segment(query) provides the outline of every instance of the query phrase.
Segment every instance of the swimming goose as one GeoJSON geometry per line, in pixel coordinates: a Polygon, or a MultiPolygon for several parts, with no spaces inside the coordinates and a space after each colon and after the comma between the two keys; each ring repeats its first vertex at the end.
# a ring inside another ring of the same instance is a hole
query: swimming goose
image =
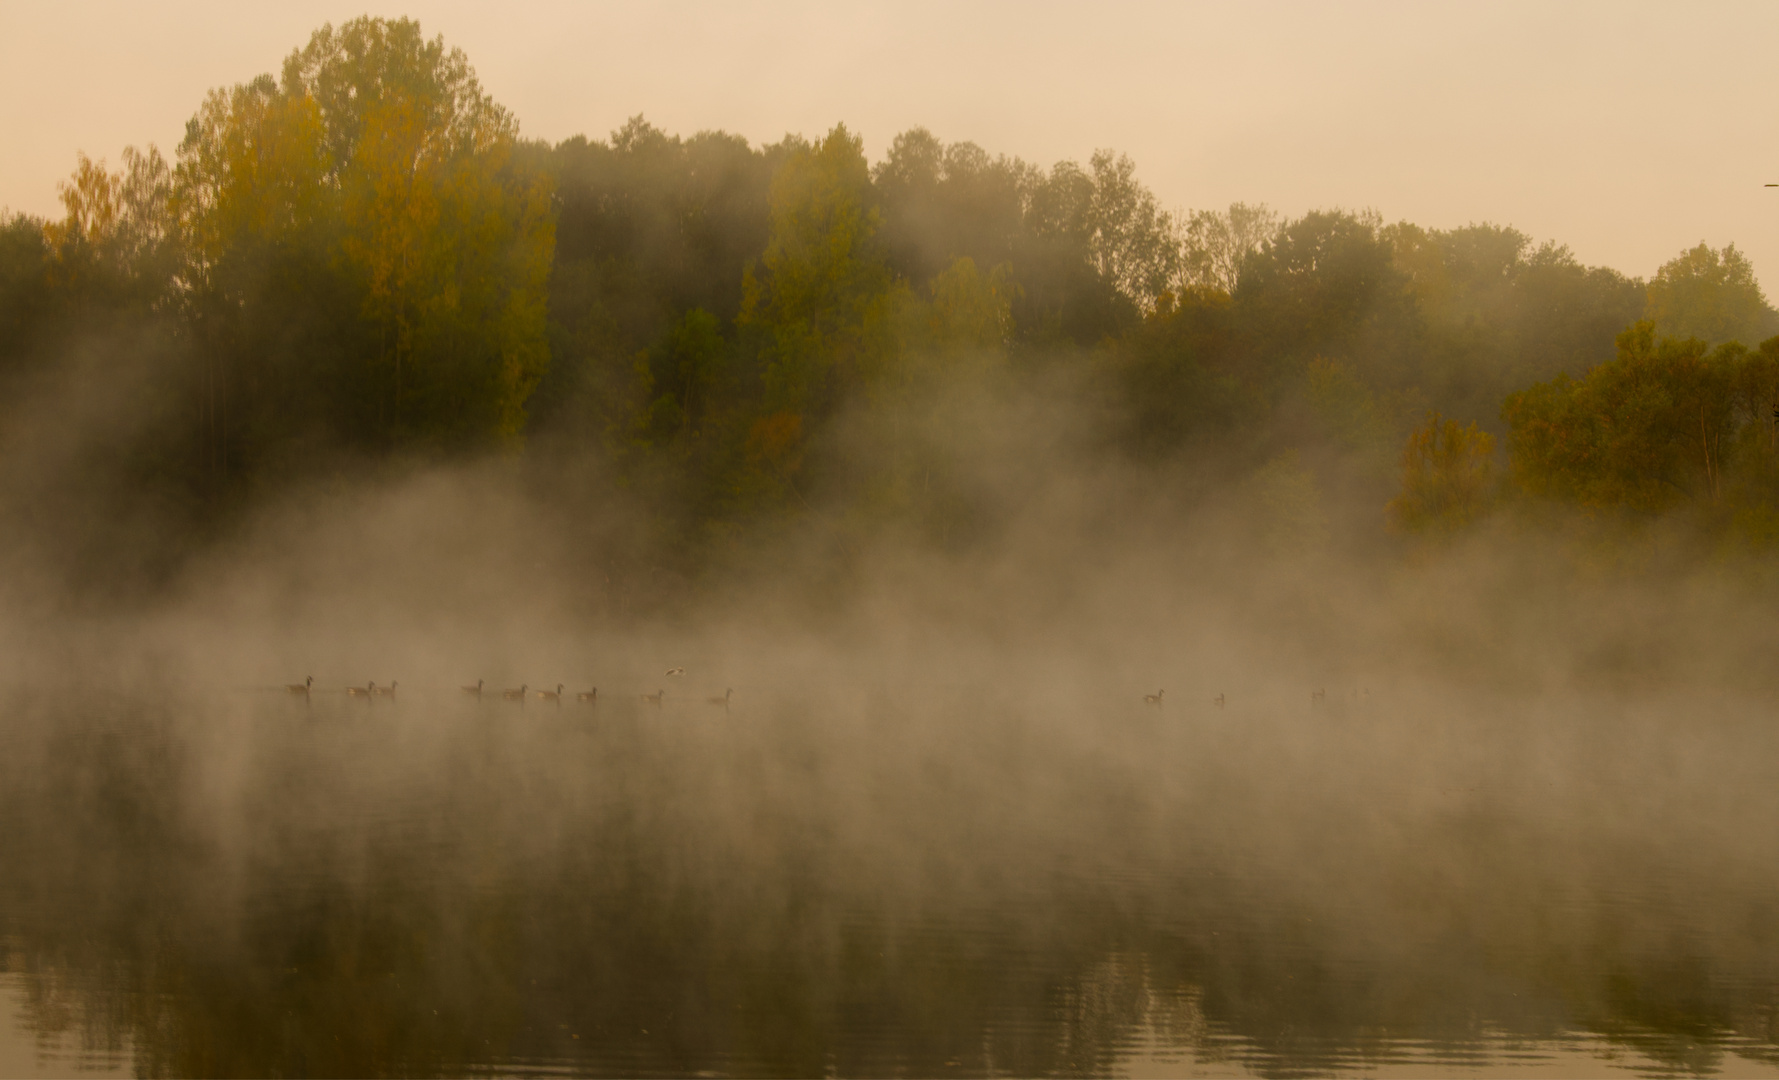
{"type": "Polygon", "coordinates": [[[386,696],[391,697],[395,696],[397,683],[393,681],[386,687],[375,687],[374,684],[371,692],[376,696],[386,696]]]}
{"type": "Polygon", "coordinates": [[[465,685],[460,688],[462,692],[480,698],[484,684],[484,680],[479,678],[477,683],[473,686],[465,685]]]}
{"type": "Polygon", "coordinates": [[[374,681],[367,684],[367,687],[361,688],[354,686],[350,686],[346,688],[346,692],[349,696],[358,697],[368,697],[376,692],[374,681]]]}
{"type": "Polygon", "coordinates": [[[652,695],[644,694],[640,696],[642,703],[660,708],[664,697],[664,690],[658,690],[656,694],[652,695]]]}
{"type": "Polygon", "coordinates": [[[1153,706],[1160,706],[1162,703],[1162,698],[1165,690],[1158,690],[1157,694],[1149,695],[1144,695],[1144,703],[1153,706]]]}
{"type": "Polygon", "coordinates": [[[1224,708],[1226,703],[1224,694],[1220,693],[1213,700],[1214,704],[1220,709],[1224,708]]]}
{"type": "Polygon", "coordinates": [[[726,690],[725,696],[717,697],[711,697],[707,698],[707,703],[713,705],[720,705],[727,711],[733,691],[732,688],[726,690]]]}
{"type": "Polygon", "coordinates": [[[596,703],[598,690],[594,687],[588,691],[578,692],[576,696],[578,701],[589,702],[596,703]]]}
{"type": "Polygon", "coordinates": [[[310,675],[303,684],[286,684],[285,688],[289,694],[298,694],[306,696],[310,694],[314,676],[310,675]]]}
{"type": "Polygon", "coordinates": [[[528,684],[522,684],[521,687],[514,689],[509,688],[503,691],[503,699],[510,701],[523,701],[527,695],[528,689],[528,684]]]}
{"type": "Polygon", "coordinates": [[[533,692],[533,694],[543,700],[555,702],[559,704],[564,684],[559,683],[555,691],[542,690],[533,692]]]}

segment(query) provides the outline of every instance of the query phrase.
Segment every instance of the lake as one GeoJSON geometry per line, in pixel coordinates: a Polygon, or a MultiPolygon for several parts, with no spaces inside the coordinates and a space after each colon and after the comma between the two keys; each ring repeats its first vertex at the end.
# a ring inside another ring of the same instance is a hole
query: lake
{"type": "Polygon", "coordinates": [[[7,1075],[885,1075],[1378,1076],[1779,1075],[1779,731],[1765,702],[1650,693],[1493,697],[1423,689],[1257,689],[1215,706],[1210,688],[1145,708],[1139,691],[1079,687],[1049,696],[966,687],[827,686],[788,694],[738,680],[731,708],[706,703],[722,686],[670,692],[659,709],[615,691],[597,706],[507,702],[405,684],[395,700],[229,687],[67,695],[14,687],[0,705],[0,1073],[7,1075]]]}

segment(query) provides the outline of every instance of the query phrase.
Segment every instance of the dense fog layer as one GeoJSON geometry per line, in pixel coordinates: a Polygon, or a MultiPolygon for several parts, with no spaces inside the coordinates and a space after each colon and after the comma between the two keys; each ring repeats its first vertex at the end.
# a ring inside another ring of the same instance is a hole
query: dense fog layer
{"type": "Polygon", "coordinates": [[[1572,574],[1550,538],[1508,537],[1425,561],[1268,553],[1268,520],[1234,493],[1198,521],[1159,512],[1130,476],[1049,469],[993,549],[945,556],[893,536],[838,554],[801,535],[803,558],[739,566],[721,591],[650,620],[619,614],[558,517],[499,466],[334,495],[267,517],[151,613],[22,633],[6,707],[4,895],[8,967],[28,974],[39,1026],[84,1026],[89,1045],[126,1046],[147,1073],[338,1071],[459,1072],[479,1062],[560,1061],[601,1072],[1108,1072],[1138,1032],[1273,1075],[1390,1062],[1398,1032],[1460,1062],[1503,1028],[1529,1041],[1581,1028],[1684,1072],[1771,1053],[1774,752],[1758,605],[1718,576],[1640,584],[1572,574]],[[519,683],[601,689],[598,703],[499,700],[519,683]],[[345,686],[400,680],[394,698],[348,699],[345,686]],[[281,687],[315,674],[310,696],[281,687]]]}
{"type": "MultiPolygon", "coordinates": [[[[1650,537],[1635,562],[1586,531],[1512,519],[1439,547],[1340,531],[1307,464],[1225,481],[1096,452],[1075,396],[1006,393],[973,399],[976,422],[951,435],[982,495],[968,544],[894,524],[862,528],[839,502],[736,544],[704,577],[638,581],[635,495],[607,481],[506,458],[294,491],[188,561],[151,603],[57,605],[40,575],[15,573],[4,731],[5,962],[28,986],[27,1023],[158,1074],[465,1070],[489,1062],[555,1061],[599,1073],[1116,1072],[1140,1036],[1200,1060],[1272,1074],[1375,1068],[1418,1046],[1423,1067],[1490,1059],[1501,1031],[1535,1041],[1581,1030],[1672,1069],[1771,1059],[1774,792],[1768,585],[1758,567],[1696,563],[1689,542],[1650,537]],[[502,700],[503,689],[561,685],[566,700],[502,700]],[[348,697],[373,680],[394,697],[348,697]]],[[[868,417],[846,439],[850,455],[873,449],[868,417]]]]}

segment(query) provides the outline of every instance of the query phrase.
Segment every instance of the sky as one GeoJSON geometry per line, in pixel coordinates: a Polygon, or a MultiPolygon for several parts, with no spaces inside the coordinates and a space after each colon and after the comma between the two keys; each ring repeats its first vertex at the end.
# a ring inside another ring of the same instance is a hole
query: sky
{"type": "Polygon", "coordinates": [[[1437,229],[1487,221],[1569,245],[1579,259],[1645,278],[1687,246],[1735,244],[1751,257],[1771,300],[1779,290],[1779,187],[1779,109],[1770,52],[1779,41],[1779,4],[1312,4],[774,3],[336,3],[289,0],[276,6],[191,0],[114,4],[0,2],[1,207],[41,215],[57,214],[56,186],[83,152],[115,163],[124,145],[154,143],[170,154],[206,91],[271,71],[317,27],[362,15],[411,16],[468,54],[485,87],[535,138],[604,137],[636,113],[673,134],[720,128],[766,143],[792,132],[815,136],[844,121],[878,160],[896,133],[915,126],[1045,165],[1108,147],[1128,154],[1165,205],[1178,211],[1260,201],[1291,217],[1316,208],[1368,209],[1437,229]]]}

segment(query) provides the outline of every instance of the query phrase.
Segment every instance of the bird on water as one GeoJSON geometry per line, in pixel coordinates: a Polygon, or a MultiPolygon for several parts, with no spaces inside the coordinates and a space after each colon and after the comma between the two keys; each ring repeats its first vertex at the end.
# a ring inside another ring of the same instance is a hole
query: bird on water
{"type": "Polygon", "coordinates": [[[1143,696],[1145,704],[1153,706],[1161,706],[1162,700],[1165,690],[1158,690],[1155,694],[1151,695],[1147,694],[1143,696]]]}
{"type": "Polygon", "coordinates": [[[358,697],[368,697],[377,692],[374,681],[367,683],[367,687],[361,688],[354,686],[350,686],[346,688],[346,692],[349,696],[358,697]]]}
{"type": "Polygon", "coordinates": [[[1213,700],[1214,704],[1220,709],[1224,708],[1226,703],[1225,696],[1224,694],[1220,693],[1213,700]]]}
{"type": "Polygon", "coordinates": [[[598,691],[596,686],[587,691],[578,692],[576,696],[578,701],[596,703],[598,691]]]}
{"type": "Polygon", "coordinates": [[[376,696],[382,696],[391,697],[395,696],[397,683],[393,679],[387,687],[376,687],[373,683],[371,692],[376,696]]]}
{"type": "Polygon", "coordinates": [[[564,684],[559,683],[555,691],[544,690],[534,691],[534,695],[543,700],[554,702],[559,704],[564,684]]]}
{"type": "Polygon", "coordinates": [[[516,689],[510,688],[503,691],[503,699],[510,701],[518,700],[522,702],[526,697],[528,690],[528,684],[522,684],[522,686],[516,689]]]}
{"type": "Polygon", "coordinates": [[[640,695],[641,702],[647,705],[651,705],[657,708],[661,707],[664,696],[664,690],[658,690],[655,694],[651,695],[647,694],[640,695]]]}
{"type": "Polygon", "coordinates": [[[479,678],[477,683],[473,685],[465,685],[460,688],[463,693],[474,696],[478,698],[481,696],[484,684],[484,680],[479,678]]]}
{"type": "Polygon", "coordinates": [[[711,705],[718,705],[723,707],[727,711],[733,691],[729,687],[723,696],[719,697],[714,696],[707,698],[707,703],[711,705]]]}
{"type": "Polygon", "coordinates": [[[310,694],[314,676],[310,675],[303,684],[286,684],[285,688],[288,693],[293,694],[307,696],[310,694]]]}

